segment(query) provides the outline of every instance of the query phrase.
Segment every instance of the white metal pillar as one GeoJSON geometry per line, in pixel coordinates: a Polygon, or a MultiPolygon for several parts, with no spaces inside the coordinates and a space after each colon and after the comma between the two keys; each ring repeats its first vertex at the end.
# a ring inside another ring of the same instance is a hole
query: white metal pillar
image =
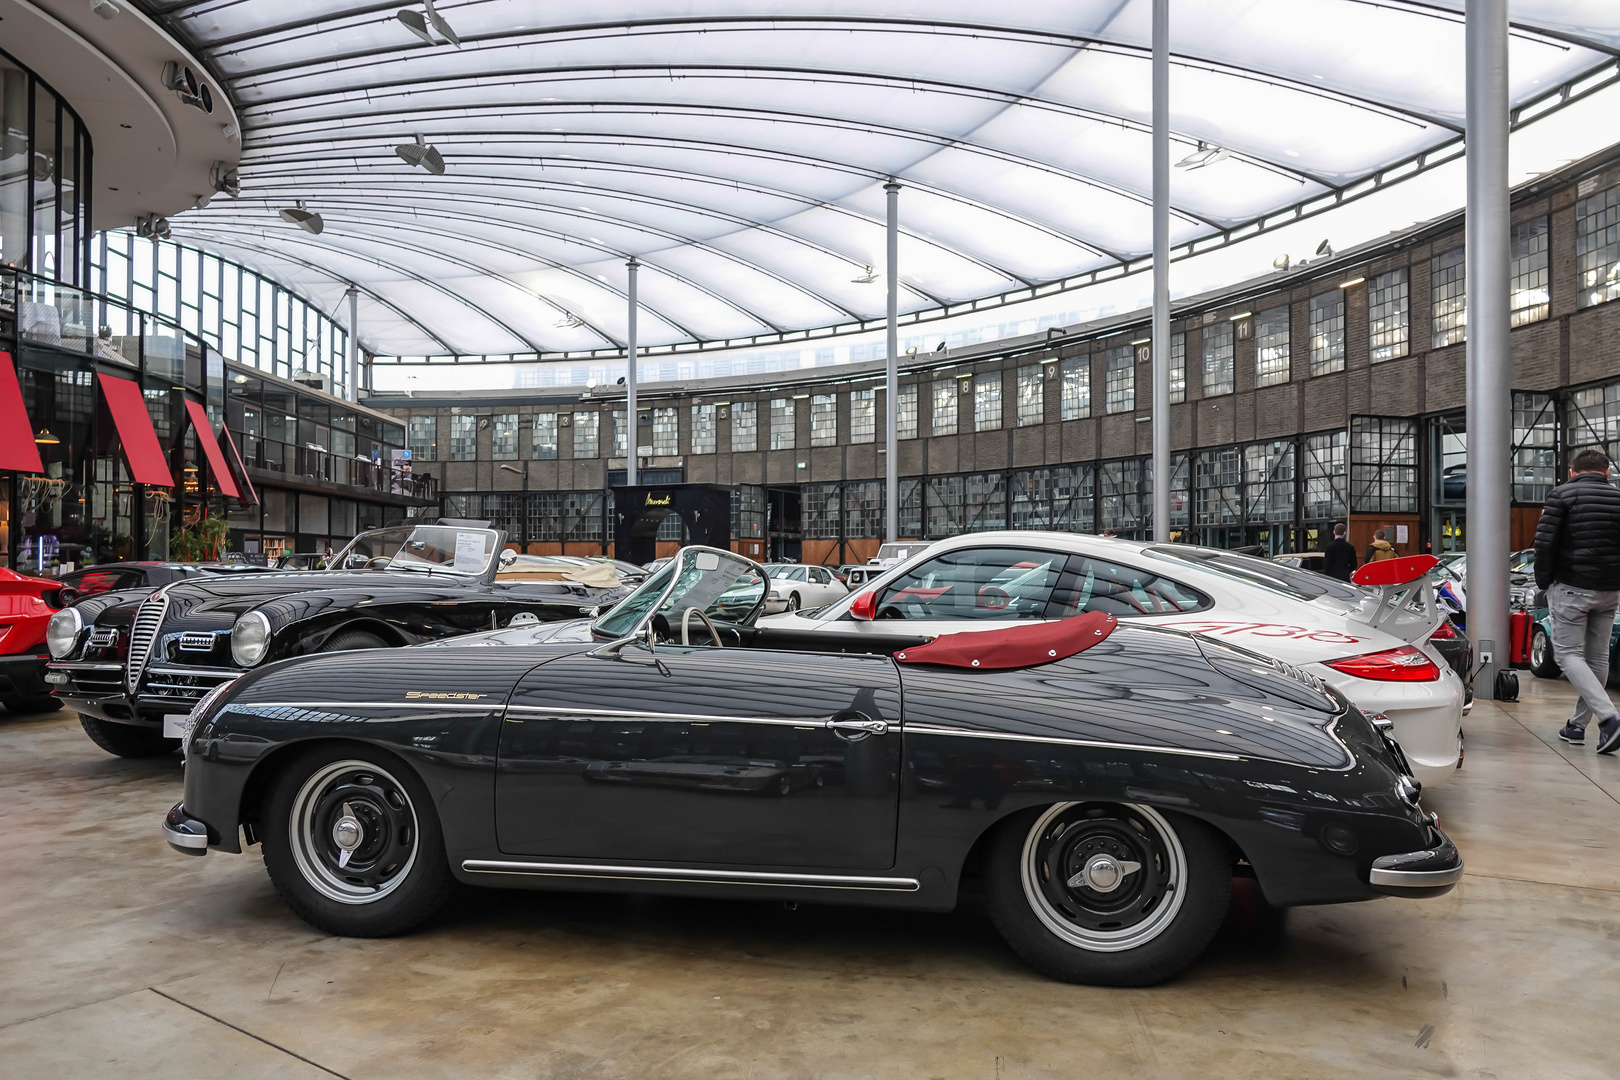
{"type": "Polygon", "coordinates": [[[1153,272],[1151,337],[1152,393],[1152,539],[1161,543],[1169,541],[1171,496],[1170,429],[1169,264],[1169,125],[1168,0],[1153,0],[1151,37],[1152,41],[1152,252],[1153,272]]]}
{"type": "Polygon", "coordinates": [[[627,386],[626,427],[627,473],[626,483],[633,486],[638,483],[637,455],[637,311],[637,274],[640,264],[633,256],[627,263],[628,276],[627,386]]]}
{"type": "Polygon", "coordinates": [[[1467,442],[1466,546],[1468,555],[1469,631],[1480,666],[1475,692],[1488,699],[1495,698],[1495,673],[1507,669],[1510,531],[1510,450],[1512,438],[1508,271],[1510,214],[1508,178],[1508,0],[1470,0],[1466,7],[1466,188],[1466,370],[1467,442]]]}
{"type": "Polygon", "coordinates": [[[886,248],[887,264],[887,334],[885,455],[886,459],[885,486],[885,535],[888,542],[898,541],[898,444],[897,433],[899,388],[898,383],[898,347],[897,324],[898,302],[898,196],[901,186],[892,178],[884,185],[887,196],[886,248]]]}
{"type": "Polygon", "coordinates": [[[349,310],[348,324],[347,377],[345,381],[345,397],[354,403],[359,403],[359,386],[360,372],[358,322],[358,289],[351,284],[346,292],[349,310]]]}

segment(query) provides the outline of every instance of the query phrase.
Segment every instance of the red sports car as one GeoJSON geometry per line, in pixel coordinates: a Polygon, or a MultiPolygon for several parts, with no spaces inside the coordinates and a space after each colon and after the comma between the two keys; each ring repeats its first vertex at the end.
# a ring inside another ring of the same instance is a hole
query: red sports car
{"type": "Polygon", "coordinates": [[[44,678],[49,655],[46,643],[46,628],[52,613],[77,599],[77,591],[60,581],[31,577],[0,567],[0,702],[13,712],[38,712],[59,708],[61,703],[51,696],[44,678]]]}

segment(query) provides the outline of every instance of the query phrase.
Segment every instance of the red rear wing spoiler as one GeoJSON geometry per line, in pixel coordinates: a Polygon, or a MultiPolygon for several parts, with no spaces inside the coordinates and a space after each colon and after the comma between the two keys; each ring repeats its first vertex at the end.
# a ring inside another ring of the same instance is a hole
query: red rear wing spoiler
{"type": "Polygon", "coordinates": [[[1372,590],[1373,595],[1359,610],[1349,616],[1350,620],[1390,634],[1409,643],[1416,643],[1425,639],[1433,632],[1443,617],[1439,610],[1434,584],[1427,574],[1439,563],[1433,555],[1417,555],[1367,563],[1353,574],[1352,583],[1372,590]]]}
{"type": "Polygon", "coordinates": [[[1353,573],[1352,582],[1358,585],[1370,587],[1401,585],[1417,580],[1438,565],[1438,559],[1432,555],[1418,555],[1366,563],[1353,573]]]}
{"type": "Polygon", "coordinates": [[[911,664],[929,664],[985,670],[1009,670],[1051,663],[1074,655],[1105,640],[1118,624],[1114,616],[1099,612],[1091,612],[1062,620],[983,631],[968,631],[942,635],[923,645],[909,647],[894,654],[896,661],[911,664]]]}

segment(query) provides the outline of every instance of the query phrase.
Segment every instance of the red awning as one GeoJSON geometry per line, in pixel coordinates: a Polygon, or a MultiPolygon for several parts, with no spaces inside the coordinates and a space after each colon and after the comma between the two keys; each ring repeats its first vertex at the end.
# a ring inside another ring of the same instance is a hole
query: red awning
{"type": "Polygon", "coordinates": [[[0,352],[0,396],[0,469],[37,473],[43,473],[43,464],[37,447],[11,354],[7,352],[0,352]]]}
{"type": "Polygon", "coordinates": [[[260,502],[246,470],[245,465],[236,447],[228,428],[222,428],[221,432],[224,437],[224,450],[229,451],[229,461],[234,467],[234,476],[239,481],[238,488],[245,493],[237,496],[244,505],[256,505],[260,502]]]}
{"type": "Polygon", "coordinates": [[[213,432],[205,407],[200,403],[187,398],[186,407],[200,446],[207,461],[215,483],[222,494],[240,499],[240,492],[230,471],[213,432]]]}
{"type": "Polygon", "coordinates": [[[172,488],[174,483],[139,386],[133,381],[99,373],[98,379],[122,443],[133,480],[138,483],[172,488]]]}

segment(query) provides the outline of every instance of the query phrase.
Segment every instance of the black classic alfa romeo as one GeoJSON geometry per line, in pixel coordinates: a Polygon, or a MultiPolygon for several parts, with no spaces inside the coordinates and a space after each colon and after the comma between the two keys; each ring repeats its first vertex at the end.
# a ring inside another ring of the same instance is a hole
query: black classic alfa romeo
{"type": "Polygon", "coordinates": [[[1166,979],[1200,956],[1224,917],[1234,875],[1249,875],[1276,906],[1444,894],[1463,872],[1459,853],[1419,802],[1419,789],[1383,722],[1308,676],[1241,649],[1100,614],[934,638],[813,634],[756,625],[768,585],[758,565],[726,551],[688,547],[591,628],[591,639],[486,647],[438,646],[292,659],[258,668],[208,694],[190,716],[184,796],[162,825],[175,849],[195,856],[257,843],[279,895],[311,925],[341,935],[404,933],[435,913],[457,882],[513,887],[625,891],[951,909],[966,872],[982,877],[996,924],[1013,948],[1038,970],[1064,980],[1135,986],[1166,979]]]}
{"type": "Polygon", "coordinates": [[[609,569],[557,567],[504,551],[505,534],[483,522],[439,521],[363,532],[329,561],[337,570],[194,577],[161,587],[96,594],[54,615],[46,634],[53,659],[46,677],[77,712],[88,735],[107,752],[129,757],[166,753],[178,747],[179,726],[206,692],[264,663],[306,654],[409,645],[519,623],[581,618],[607,608],[628,594],[609,569]]]}

